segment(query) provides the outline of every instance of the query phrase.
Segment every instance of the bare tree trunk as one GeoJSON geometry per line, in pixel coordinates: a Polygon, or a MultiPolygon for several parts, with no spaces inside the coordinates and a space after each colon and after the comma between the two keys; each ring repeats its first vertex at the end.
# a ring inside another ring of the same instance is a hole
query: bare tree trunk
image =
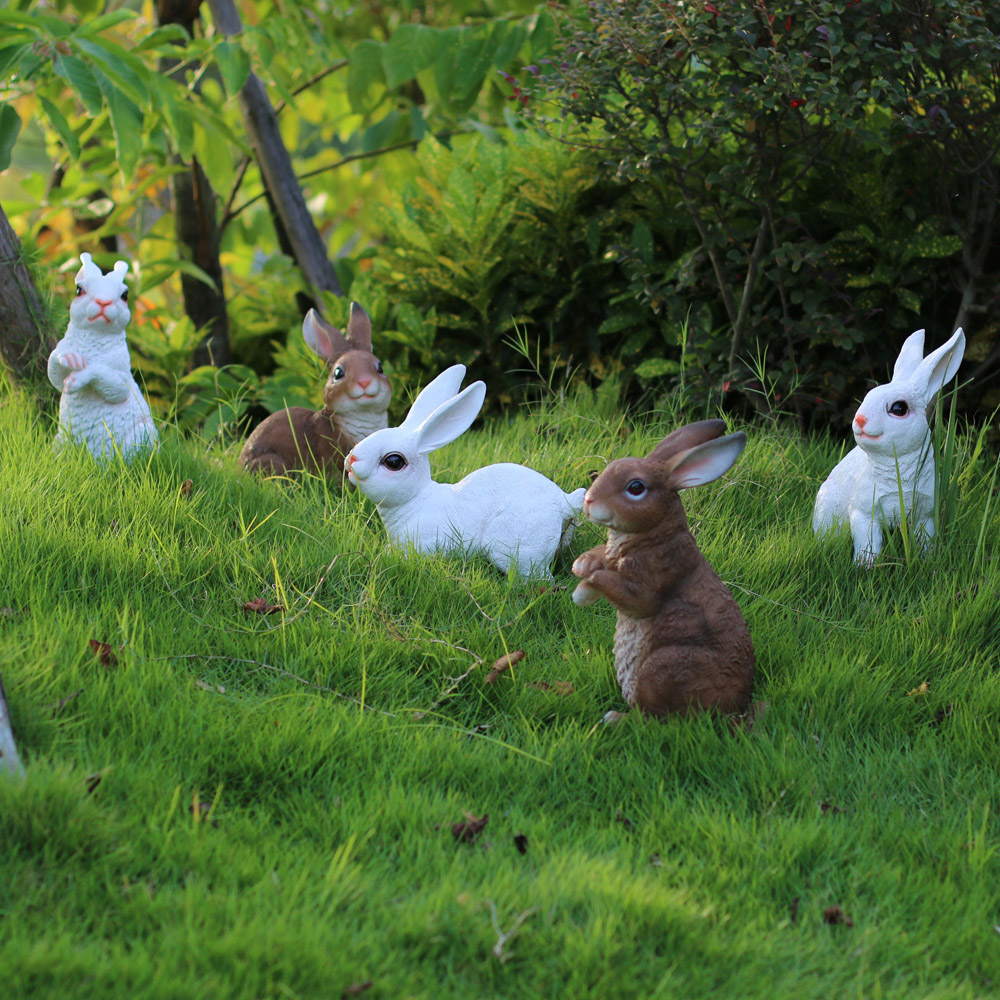
{"type": "MultiPolygon", "coordinates": [[[[295,174],[290,157],[281,137],[275,112],[260,80],[252,71],[239,95],[246,129],[265,184],[278,212],[293,250],[294,257],[308,284],[317,291],[329,291],[338,296],[343,293],[327,254],[326,248],[307,209],[301,187],[295,174]]],[[[228,37],[242,32],[242,22],[233,0],[208,0],[217,30],[228,37]]]]}
{"type": "MultiPolygon", "coordinates": [[[[196,327],[205,329],[206,335],[194,353],[193,364],[197,366],[208,364],[225,365],[231,360],[228,319],[222,266],[219,258],[220,240],[216,194],[196,158],[187,166],[177,157],[174,161],[188,167],[187,172],[174,174],[171,178],[171,192],[176,234],[179,244],[187,249],[188,258],[211,278],[215,287],[192,275],[181,273],[181,282],[186,314],[196,327]]],[[[201,0],[158,0],[157,8],[158,20],[161,25],[171,23],[180,24],[192,36],[201,0]]],[[[181,61],[163,57],[158,66],[162,74],[172,74],[181,61]]]]}
{"type": "Polygon", "coordinates": [[[32,278],[23,261],[20,241],[14,232],[0,205],[0,352],[4,366],[14,379],[37,386],[45,381],[48,355],[56,341],[45,330],[46,314],[32,278]]]}
{"type": "Polygon", "coordinates": [[[9,710],[1,678],[0,679],[0,775],[7,773],[16,776],[22,776],[25,771],[19,758],[11,727],[9,710]]]}

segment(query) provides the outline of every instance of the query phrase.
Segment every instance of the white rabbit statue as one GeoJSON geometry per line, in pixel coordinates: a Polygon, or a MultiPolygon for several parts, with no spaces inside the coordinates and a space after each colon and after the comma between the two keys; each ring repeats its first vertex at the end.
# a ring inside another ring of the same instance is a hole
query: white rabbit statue
{"type": "Polygon", "coordinates": [[[584,487],[569,494],[539,472],[518,464],[504,463],[479,468],[454,485],[433,482],[428,454],[458,438],[474,421],[485,398],[485,385],[480,380],[459,392],[466,366],[456,364],[439,375],[417,396],[401,426],[376,431],[354,446],[345,460],[348,477],[376,506],[392,543],[410,545],[423,552],[456,550],[482,552],[503,573],[513,566],[523,575],[551,578],[549,567],[559,548],[571,539],[575,518],[582,511],[584,487]]]}
{"type": "Polygon", "coordinates": [[[116,261],[113,271],[104,274],[88,253],[81,253],[82,266],[76,276],[76,295],[71,303],[69,324],[65,334],[50,355],[48,363],[48,379],[61,393],[58,430],[54,443],[57,450],[69,442],[83,443],[98,460],[110,459],[119,451],[126,460],[140,450],[156,448],[158,437],[148,404],[131,373],[130,357],[124,331],[131,315],[127,304],[128,290],[123,281],[129,265],[123,261],[116,261]]]}
{"type": "Polygon", "coordinates": [[[900,497],[907,522],[926,548],[934,534],[935,466],[927,413],[938,390],[955,376],[962,360],[966,341],[960,327],[947,342],[923,358],[924,330],[917,330],[906,339],[896,361],[891,381],[868,391],[851,424],[857,446],[840,461],[818,491],[813,514],[813,529],[816,534],[838,531],[846,521],[854,543],[854,558],[859,564],[870,567],[882,548],[882,524],[892,527],[901,523],[900,497]]]}

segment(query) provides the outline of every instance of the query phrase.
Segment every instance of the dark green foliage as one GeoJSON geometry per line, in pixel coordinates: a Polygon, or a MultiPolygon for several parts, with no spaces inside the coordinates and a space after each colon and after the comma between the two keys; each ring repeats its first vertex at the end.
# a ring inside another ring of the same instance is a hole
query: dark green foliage
{"type": "Polygon", "coordinates": [[[687,319],[690,359],[717,393],[724,378],[759,394],[756,359],[765,356],[784,394],[804,380],[808,389],[796,402],[798,410],[849,405],[870,377],[882,377],[903,335],[924,324],[935,342],[963,323],[971,337],[970,355],[993,364],[995,326],[977,319],[993,302],[997,143],[999,117],[1000,13],[981,3],[947,0],[902,6],[878,2],[796,4],[771,11],[766,4],[681,4],[650,0],[599,1],[568,9],[562,20],[558,54],[512,79],[518,102],[535,122],[554,130],[573,125],[578,145],[599,149],[612,171],[644,191],[649,244],[624,252],[641,302],[670,316],[672,327],[687,319]],[[659,244],[661,231],[676,231],[677,213],[686,214],[693,237],[682,251],[659,244]]]}

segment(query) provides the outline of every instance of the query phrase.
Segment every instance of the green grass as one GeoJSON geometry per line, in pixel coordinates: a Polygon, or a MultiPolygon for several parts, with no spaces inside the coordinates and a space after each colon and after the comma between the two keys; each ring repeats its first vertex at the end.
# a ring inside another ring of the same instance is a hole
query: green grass
{"type": "MultiPolygon", "coordinates": [[[[0,661],[27,780],[0,780],[0,996],[15,998],[335,998],[370,981],[363,997],[987,997],[1000,988],[1000,671],[1000,567],[992,461],[982,451],[954,487],[962,492],[945,546],[907,566],[897,538],[870,573],[853,567],[848,538],[817,543],[809,528],[812,499],[842,444],[805,441],[782,429],[751,430],[749,447],[726,480],[685,494],[701,546],[742,604],[758,649],[757,697],[771,706],[750,730],[707,717],[661,724],[634,716],[609,729],[598,722],[607,709],[622,707],[610,657],[615,612],[605,604],[577,609],[566,591],[501,577],[484,561],[405,556],[387,549],[378,517],[356,495],[336,496],[314,481],[291,489],[242,477],[227,454],[169,435],[149,464],[98,470],[85,454],[51,454],[51,422],[9,395],[0,409],[0,603],[0,661]],[[483,681],[495,658],[519,648],[527,657],[490,686],[483,681]],[[467,812],[490,820],[473,844],[452,837],[467,812]],[[261,596],[285,614],[248,615],[242,604],[261,596]],[[102,665],[88,640],[110,642],[118,663],[102,665]],[[825,923],[829,906],[840,906],[854,925],[825,923]]],[[[606,403],[577,400],[468,434],[435,458],[437,477],[451,480],[490,460],[525,461],[573,489],[609,458],[645,452],[673,423],[666,413],[632,430],[606,403]]],[[[573,554],[601,540],[588,525],[579,530],[573,554]]],[[[558,583],[572,587],[568,558],[556,566],[558,583]]]]}

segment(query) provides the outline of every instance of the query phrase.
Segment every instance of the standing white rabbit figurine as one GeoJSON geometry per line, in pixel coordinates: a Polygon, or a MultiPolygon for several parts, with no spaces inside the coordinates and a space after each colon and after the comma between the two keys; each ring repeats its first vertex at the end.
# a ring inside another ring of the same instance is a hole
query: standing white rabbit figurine
{"type": "Polygon", "coordinates": [[[81,253],[82,266],[76,276],[76,295],[70,306],[69,324],[65,334],[50,355],[48,363],[48,379],[61,393],[58,430],[54,443],[57,450],[69,442],[84,443],[96,459],[109,459],[119,451],[126,460],[140,450],[156,448],[158,435],[147,403],[132,375],[129,352],[124,332],[131,315],[127,304],[128,290],[123,281],[129,265],[117,260],[112,271],[104,275],[88,253],[81,253]]]}
{"type": "Polygon", "coordinates": [[[482,552],[502,572],[514,566],[522,575],[550,577],[550,565],[559,548],[571,539],[574,518],[581,513],[585,488],[569,494],[539,472],[518,464],[502,463],[479,468],[454,485],[433,482],[428,454],[458,438],[475,420],[485,397],[485,383],[476,382],[459,392],[466,366],[454,365],[429,383],[414,401],[401,426],[378,430],[353,446],[345,462],[349,479],[376,504],[391,541],[399,545],[411,544],[421,552],[449,550],[482,552]]]}
{"type": "Polygon", "coordinates": [[[854,545],[854,558],[860,565],[871,566],[882,547],[882,524],[891,527],[901,524],[900,499],[908,526],[928,544],[934,533],[935,465],[927,414],[937,392],[956,374],[963,357],[966,337],[960,327],[947,342],[923,358],[924,330],[918,330],[906,339],[895,364],[891,381],[868,391],[851,424],[857,446],[835,467],[818,492],[813,515],[813,529],[817,534],[838,530],[846,522],[849,526],[854,545]]]}

